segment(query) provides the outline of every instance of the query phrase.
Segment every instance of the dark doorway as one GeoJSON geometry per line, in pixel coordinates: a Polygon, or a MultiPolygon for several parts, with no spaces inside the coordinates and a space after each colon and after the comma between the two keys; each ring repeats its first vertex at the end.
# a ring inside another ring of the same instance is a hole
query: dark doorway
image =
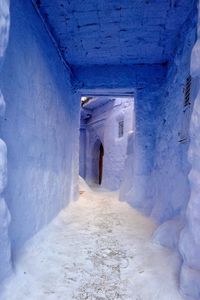
{"type": "Polygon", "coordinates": [[[103,168],[103,163],[104,149],[102,143],[101,143],[99,151],[99,184],[100,186],[102,182],[103,168]]]}

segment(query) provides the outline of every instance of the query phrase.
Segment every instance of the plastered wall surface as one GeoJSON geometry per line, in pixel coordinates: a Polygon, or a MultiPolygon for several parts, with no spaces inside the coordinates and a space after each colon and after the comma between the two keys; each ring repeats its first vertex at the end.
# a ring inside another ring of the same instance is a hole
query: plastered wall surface
{"type": "MultiPolygon", "coordinates": [[[[0,138],[0,192],[0,280],[10,272],[10,246],[14,257],[25,241],[51,220],[72,199],[77,198],[78,188],[78,154],[79,104],[81,90],[111,90],[115,93],[135,91],[135,120],[134,131],[126,130],[126,146],[122,152],[120,141],[114,139],[116,131],[110,124],[118,120],[116,109],[109,116],[108,131],[104,134],[103,126],[98,126],[87,135],[80,137],[82,141],[90,139],[89,144],[93,144],[97,138],[104,143],[105,148],[103,185],[113,190],[120,186],[121,176],[115,174],[116,169],[123,173],[120,191],[120,199],[128,202],[143,213],[155,219],[159,226],[154,235],[154,240],[179,252],[183,260],[180,278],[180,285],[182,293],[200,299],[199,250],[199,205],[198,201],[199,189],[199,92],[199,40],[196,45],[192,57],[192,75],[195,82],[192,88],[190,105],[184,108],[184,91],[185,83],[190,71],[189,63],[191,51],[196,39],[196,0],[188,0],[176,6],[176,1],[167,1],[155,2],[159,7],[159,18],[154,18],[154,10],[150,9],[148,0],[142,5],[129,1],[121,7],[113,0],[101,5],[94,1],[84,5],[79,1],[66,2],[66,6],[59,1],[50,3],[46,0],[37,1],[39,9],[62,54],[73,66],[74,78],[69,68],[64,65],[50,39],[44,25],[30,1],[15,0],[11,4],[11,27],[9,43],[7,51],[9,22],[9,2],[5,0],[0,5],[0,83],[1,87],[0,98],[1,127],[0,138]],[[119,157],[119,153],[126,157],[124,172],[119,157]],[[120,15],[120,26],[114,23],[120,15]],[[113,150],[111,140],[119,147],[113,150]],[[190,132],[188,132],[191,113],[192,117],[190,132]],[[124,44],[126,40],[126,47],[117,47],[120,43],[124,44]],[[107,169],[108,161],[112,162],[112,167],[107,169]],[[78,47],[81,40],[82,47],[78,47]]],[[[93,175],[83,169],[83,158],[81,158],[81,172],[90,181],[93,175]]],[[[85,151],[84,158],[91,158],[91,151],[85,151]]],[[[99,117],[101,108],[93,118],[99,117]]]]}
{"type": "MultiPolygon", "coordinates": [[[[0,138],[0,250],[0,281],[11,273],[11,260],[10,241],[8,233],[8,230],[10,222],[10,213],[5,200],[4,195],[4,191],[7,181],[7,148],[5,142],[0,138]]],[[[0,2],[0,72],[3,72],[2,67],[7,46],[9,37],[10,19],[10,15],[9,6],[10,4],[8,0],[0,2]]],[[[4,96],[1,90],[1,79],[0,81],[0,117],[2,118],[4,117],[6,105],[4,96]]]]}
{"type": "Polygon", "coordinates": [[[179,245],[179,249],[183,258],[183,262],[181,270],[180,283],[181,290],[183,293],[196,299],[200,299],[200,255],[199,251],[200,247],[200,221],[199,214],[200,204],[199,200],[200,184],[199,186],[200,168],[199,164],[200,156],[200,140],[199,136],[200,128],[200,58],[200,18],[198,21],[198,39],[193,49],[191,59],[191,74],[193,78],[193,84],[195,91],[195,101],[191,119],[190,130],[189,160],[191,167],[189,175],[190,191],[190,196],[187,208],[186,215],[187,221],[184,228],[181,233],[179,245]]]}
{"type": "Polygon", "coordinates": [[[30,1],[17,0],[11,3],[11,21],[10,39],[0,80],[2,89],[7,105],[6,113],[1,123],[1,134],[7,145],[8,149],[8,183],[4,194],[12,217],[9,232],[12,246],[13,256],[20,249],[24,242],[52,219],[70,200],[75,184],[75,171],[77,167],[72,171],[76,152],[76,141],[78,134],[78,117],[79,107],[76,102],[76,94],[72,91],[70,74],[61,61],[59,56],[40,19],[30,1]]]}
{"type": "MultiPolygon", "coordinates": [[[[136,162],[132,164],[127,164],[127,174],[133,174],[124,178],[124,185],[129,186],[129,190],[122,188],[121,197],[128,201],[147,215],[150,215],[160,224],[177,216],[184,214],[189,196],[189,186],[187,177],[189,170],[189,165],[187,159],[187,152],[189,142],[186,129],[189,128],[190,113],[184,107],[184,88],[186,80],[189,74],[189,68],[190,54],[195,41],[196,29],[195,17],[192,25],[190,19],[183,25],[182,37],[180,40],[180,45],[174,59],[167,67],[168,72],[165,81],[158,87],[154,86],[150,86],[138,91],[135,108],[136,114],[136,128],[135,141],[128,151],[128,159],[136,162]],[[182,135],[187,135],[186,143],[181,143],[182,135]]],[[[189,110],[191,112],[192,106],[191,104],[189,110]]]]}
{"type": "Polygon", "coordinates": [[[169,60],[174,53],[174,47],[178,42],[177,37],[187,16],[194,2],[193,0],[185,0],[180,2],[163,0],[157,1],[134,1],[130,0],[122,1],[111,0],[91,1],[84,1],[80,0],[72,1],[61,1],[51,2],[47,0],[36,1],[39,8],[52,32],[57,39],[60,47],[65,58],[70,64],[77,65],[102,65],[106,64],[111,65],[132,65],[137,64],[141,65],[148,64],[161,64],[169,60]]]}
{"type": "MultiPolygon", "coordinates": [[[[124,178],[121,189],[120,198],[127,201],[144,213],[154,218],[157,222],[159,226],[154,235],[154,241],[173,249],[179,253],[183,260],[180,276],[180,288],[183,293],[191,298],[200,299],[200,293],[199,284],[200,280],[199,269],[199,229],[198,204],[199,182],[198,178],[199,128],[198,104],[199,68],[199,43],[198,41],[193,51],[192,62],[192,74],[193,78],[190,95],[190,105],[184,105],[186,81],[190,73],[190,59],[191,51],[196,39],[196,12],[194,9],[194,17],[187,20],[182,29],[182,33],[180,39],[180,43],[173,60],[169,65],[166,79],[159,90],[154,93],[149,92],[148,96],[154,95],[157,100],[153,103],[146,103],[146,112],[152,112],[155,122],[151,119],[150,115],[145,117],[145,106],[139,106],[139,98],[142,94],[138,92],[136,104],[136,135],[134,141],[132,136],[129,137],[130,145],[127,152],[126,168],[128,176],[124,178]],[[153,134],[153,139],[150,133],[148,139],[148,121],[152,120],[151,127],[151,131],[153,134]],[[192,114],[191,125],[190,124],[191,113],[192,114]],[[138,124],[142,125],[139,130],[138,124]],[[188,148],[189,150],[189,162],[188,159],[188,148]],[[144,162],[148,159],[148,163],[144,162]]],[[[148,90],[143,90],[143,100],[148,90]]]]}

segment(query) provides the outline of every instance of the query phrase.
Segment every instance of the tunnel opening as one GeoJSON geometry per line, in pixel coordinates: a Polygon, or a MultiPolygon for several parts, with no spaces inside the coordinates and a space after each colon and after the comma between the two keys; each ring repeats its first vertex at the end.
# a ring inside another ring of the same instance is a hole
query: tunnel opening
{"type": "Polygon", "coordinates": [[[127,149],[130,132],[134,132],[134,99],[133,95],[108,95],[89,95],[81,97],[80,121],[79,156],[79,174],[90,186],[94,185],[103,187],[110,190],[119,190],[122,180],[124,172],[124,167],[127,154],[127,149]]]}

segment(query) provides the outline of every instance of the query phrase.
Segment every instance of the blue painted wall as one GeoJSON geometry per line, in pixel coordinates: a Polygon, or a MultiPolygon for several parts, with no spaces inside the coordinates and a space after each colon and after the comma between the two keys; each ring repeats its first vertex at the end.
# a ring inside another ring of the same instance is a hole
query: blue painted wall
{"type": "Polygon", "coordinates": [[[125,0],[127,1],[105,0],[89,0],[85,1],[81,0],[67,1],[59,0],[55,1],[43,0],[37,1],[35,0],[48,25],[58,42],[64,56],[69,63],[75,65],[101,65],[105,64],[112,65],[137,64],[141,65],[146,64],[160,64],[169,60],[173,55],[178,43],[178,36],[186,19],[196,0],[171,1],[169,0],[141,1],[125,0]]]}
{"type": "MultiPolygon", "coordinates": [[[[104,18],[93,28],[83,29],[88,20],[88,6],[81,3],[72,1],[65,5],[76,4],[74,13],[78,16],[80,7],[87,10],[78,20],[64,6],[43,0],[40,9],[56,38],[64,56],[70,58],[77,79],[76,86],[81,91],[107,91],[121,95],[121,90],[127,92],[135,90],[135,131],[130,133],[126,129],[126,147],[115,139],[117,124],[118,116],[117,110],[113,110],[113,106],[100,108],[93,117],[95,121],[103,111],[109,121],[107,134],[103,127],[107,124],[101,122],[99,127],[91,126],[91,140],[87,141],[88,135],[81,137],[81,143],[98,146],[101,141],[105,149],[103,184],[106,188],[118,189],[121,179],[115,168],[122,171],[121,164],[113,159],[113,155],[119,157],[122,145],[127,157],[119,199],[128,201],[132,205],[156,220],[160,225],[153,238],[163,245],[174,248],[180,252],[184,261],[181,272],[181,288],[184,293],[199,298],[199,217],[194,213],[198,211],[198,175],[198,159],[194,161],[190,155],[193,169],[188,183],[189,165],[187,161],[188,141],[183,145],[180,140],[188,131],[190,114],[185,112],[183,102],[184,95],[183,88],[189,72],[190,52],[195,40],[196,26],[196,1],[187,0],[178,5],[173,1],[163,1],[159,4],[161,16],[155,20],[149,7],[150,1],[140,6],[140,16],[137,20],[125,5],[124,9],[128,14],[123,17],[122,26],[128,18],[136,24],[136,31],[130,29],[121,33],[118,26],[113,30],[113,14],[109,27],[103,22],[104,18]],[[111,35],[114,39],[118,36],[116,48],[110,42],[111,50],[100,52],[107,44],[96,49],[97,37],[104,25],[112,33],[117,30],[117,34],[111,35]],[[132,48],[126,52],[124,47],[118,47],[129,35],[132,48]],[[76,31],[69,30],[69,40],[64,33],[72,27],[65,24],[67,12],[76,31]],[[138,30],[139,21],[149,28],[157,22],[158,32],[152,29],[148,33],[143,26],[138,30]],[[190,187],[192,192],[186,216],[186,208],[190,193],[190,187]],[[118,150],[107,147],[109,143],[118,147],[118,150]],[[80,37],[83,54],[79,52],[80,37]],[[83,23],[82,25],[75,24],[75,20],[83,23]],[[135,52],[137,41],[141,42],[135,52]],[[112,160],[113,165],[106,169],[112,160]],[[147,12],[149,18],[143,19],[147,12]],[[180,231],[185,226],[180,237],[180,231]]],[[[12,2],[11,9],[12,24],[9,45],[0,79],[1,89],[7,104],[6,116],[1,120],[1,136],[8,146],[8,184],[5,191],[7,166],[6,159],[6,144],[0,140],[0,192],[4,194],[6,201],[0,197],[0,271],[0,280],[10,269],[10,239],[14,255],[26,240],[52,219],[77,193],[78,159],[79,95],[71,84],[71,72],[64,67],[39,17],[29,1],[17,0],[12,2]],[[11,213],[11,223],[8,236],[8,229],[11,213]]],[[[198,116],[198,98],[192,120],[193,139],[191,145],[191,153],[198,152],[198,140],[199,124],[195,122],[198,116]]],[[[3,26],[5,19],[0,25],[0,65],[8,36],[3,26]]],[[[80,151],[85,154],[81,160],[81,173],[90,181],[93,174],[83,168],[83,161],[91,161],[91,151],[80,151]]],[[[106,12],[104,4],[101,9],[104,17],[106,12]]],[[[90,1],[92,6],[98,2],[90,1]]],[[[0,108],[4,110],[3,100],[0,108]]],[[[121,9],[116,8],[121,15],[121,9]]]]}
{"type": "Polygon", "coordinates": [[[134,98],[119,98],[99,97],[92,103],[90,102],[85,104],[82,109],[80,136],[80,174],[90,183],[98,183],[99,165],[99,149],[101,142],[104,148],[103,165],[103,173],[101,186],[111,190],[115,190],[119,189],[124,171],[124,165],[126,156],[128,135],[130,131],[133,131],[134,125],[134,98]],[[119,137],[119,122],[123,122],[124,125],[123,130],[123,136],[119,137]]]}
{"type": "Polygon", "coordinates": [[[199,10],[198,31],[198,39],[193,49],[191,59],[191,71],[194,94],[194,105],[191,118],[190,131],[189,160],[191,167],[189,175],[190,192],[190,196],[187,208],[187,212],[186,214],[187,220],[181,234],[179,244],[179,249],[183,259],[183,263],[181,269],[180,283],[181,291],[188,296],[192,296],[195,300],[200,298],[200,242],[200,217],[199,213],[200,209],[200,203],[199,199],[200,195],[200,186],[199,182],[200,174],[200,135],[199,137],[200,129],[200,12],[199,10]]]}
{"type": "Polygon", "coordinates": [[[5,193],[6,200],[11,213],[10,237],[14,254],[25,242],[29,238],[52,219],[69,201],[73,191],[75,177],[72,171],[72,166],[75,155],[75,141],[78,135],[78,118],[79,108],[72,90],[69,71],[63,65],[55,48],[46,31],[44,26],[30,1],[12,1],[11,8],[11,28],[9,45],[7,51],[1,79],[2,90],[6,99],[7,107],[5,118],[1,121],[1,133],[8,147],[8,183],[5,193]]]}
{"type": "MultiPolygon", "coordinates": [[[[5,200],[4,195],[4,191],[7,181],[7,148],[5,142],[0,138],[0,250],[0,281],[10,274],[12,269],[11,262],[11,252],[10,241],[8,233],[8,230],[10,222],[10,213],[5,200]]],[[[0,6],[0,70],[2,73],[2,66],[4,59],[5,53],[7,46],[9,35],[10,21],[9,0],[4,0],[6,1],[1,1],[0,6]]],[[[3,93],[0,88],[0,117],[3,118],[5,113],[5,108],[6,106],[3,93]]]]}

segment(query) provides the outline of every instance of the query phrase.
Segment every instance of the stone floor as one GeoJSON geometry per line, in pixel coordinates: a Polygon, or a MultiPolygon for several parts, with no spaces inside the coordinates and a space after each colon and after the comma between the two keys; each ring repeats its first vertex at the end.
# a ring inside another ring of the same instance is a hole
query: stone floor
{"type": "Polygon", "coordinates": [[[14,275],[5,282],[0,299],[5,300],[97,300],[177,300],[184,299],[179,295],[176,281],[179,262],[178,257],[170,251],[152,242],[151,237],[155,227],[151,220],[142,216],[126,204],[117,200],[117,193],[108,192],[100,190],[90,190],[82,181],[80,191],[80,199],[63,210],[56,219],[26,244],[16,264],[14,275]]]}

